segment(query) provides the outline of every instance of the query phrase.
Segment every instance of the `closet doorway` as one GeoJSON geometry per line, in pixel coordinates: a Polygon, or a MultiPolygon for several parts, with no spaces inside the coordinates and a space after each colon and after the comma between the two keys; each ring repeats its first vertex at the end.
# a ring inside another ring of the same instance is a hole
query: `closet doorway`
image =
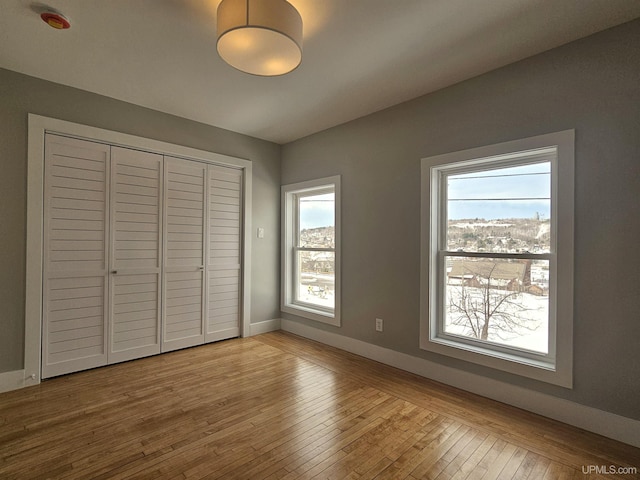
{"type": "MultiPolygon", "coordinates": [[[[30,143],[33,123],[42,138],[40,212],[33,208],[32,197],[37,197],[31,184],[33,163],[30,147],[30,175],[28,229],[36,228],[33,212],[39,214],[41,237],[39,259],[28,255],[27,278],[27,365],[35,329],[39,332],[41,379],[49,377],[248,334],[249,307],[248,254],[250,211],[247,205],[252,169],[249,161],[30,115],[30,143]],[[37,291],[39,298],[38,329],[35,324],[36,311],[28,306],[37,291]],[[39,265],[41,287],[39,293],[35,287],[38,280],[34,263],[39,265]]],[[[28,252],[35,246],[27,244],[28,252]]]]}

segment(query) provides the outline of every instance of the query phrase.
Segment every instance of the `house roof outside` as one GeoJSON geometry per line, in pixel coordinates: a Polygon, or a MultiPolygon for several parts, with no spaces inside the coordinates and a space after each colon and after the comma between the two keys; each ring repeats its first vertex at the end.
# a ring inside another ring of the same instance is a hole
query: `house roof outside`
{"type": "Polygon", "coordinates": [[[467,260],[454,260],[452,266],[451,271],[448,273],[449,277],[460,278],[480,277],[488,280],[488,278],[507,281],[516,280],[523,282],[525,278],[526,268],[526,264],[522,262],[513,262],[482,260],[475,261],[467,260]]]}

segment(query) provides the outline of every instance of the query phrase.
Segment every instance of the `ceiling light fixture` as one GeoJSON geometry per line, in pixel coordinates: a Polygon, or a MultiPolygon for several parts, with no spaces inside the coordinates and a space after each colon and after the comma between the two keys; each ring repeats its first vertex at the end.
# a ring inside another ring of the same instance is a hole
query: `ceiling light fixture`
{"type": "Polygon", "coordinates": [[[221,58],[234,68],[247,73],[260,76],[279,76],[290,72],[300,65],[302,57],[302,20],[298,11],[285,0],[222,0],[217,9],[217,50],[221,58]]]}

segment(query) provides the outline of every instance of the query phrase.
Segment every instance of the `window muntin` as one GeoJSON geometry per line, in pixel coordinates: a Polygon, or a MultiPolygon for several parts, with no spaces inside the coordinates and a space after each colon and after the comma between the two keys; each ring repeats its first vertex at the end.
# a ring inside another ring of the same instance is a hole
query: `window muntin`
{"type": "Polygon", "coordinates": [[[421,298],[420,347],[426,350],[570,388],[572,384],[573,288],[574,130],[560,132],[430,157],[422,159],[421,298]],[[482,331],[486,317],[502,321],[482,331]],[[484,205],[481,214],[470,213],[484,205]],[[491,178],[502,180],[497,186],[491,178]]]}
{"type": "Polygon", "coordinates": [[[281,307],[283,311],[337,326],[340,324],[340,200],[340,178],[336,176],[282,187],[282,294],[281,307]]]}

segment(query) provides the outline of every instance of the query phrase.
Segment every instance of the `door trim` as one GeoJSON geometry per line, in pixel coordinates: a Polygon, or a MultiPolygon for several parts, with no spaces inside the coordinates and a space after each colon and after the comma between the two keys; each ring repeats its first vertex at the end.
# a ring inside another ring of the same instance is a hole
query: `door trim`
{"type": "Polygon", "coordinates": [[[40,383],[41,377],[41,365],[43,270],[43,224],[44,149],[45,133],[50,133],[97,142],[208,163],[243,169],[243,196],[242,289],[242,312],[240,324],[240,333],[242,337],[250,335],[251,291],[251,244],[252,162],[248,160],[141,137],[33,114],[28,114],[27,210],[25,328],[24,386],[40,383]]]}

